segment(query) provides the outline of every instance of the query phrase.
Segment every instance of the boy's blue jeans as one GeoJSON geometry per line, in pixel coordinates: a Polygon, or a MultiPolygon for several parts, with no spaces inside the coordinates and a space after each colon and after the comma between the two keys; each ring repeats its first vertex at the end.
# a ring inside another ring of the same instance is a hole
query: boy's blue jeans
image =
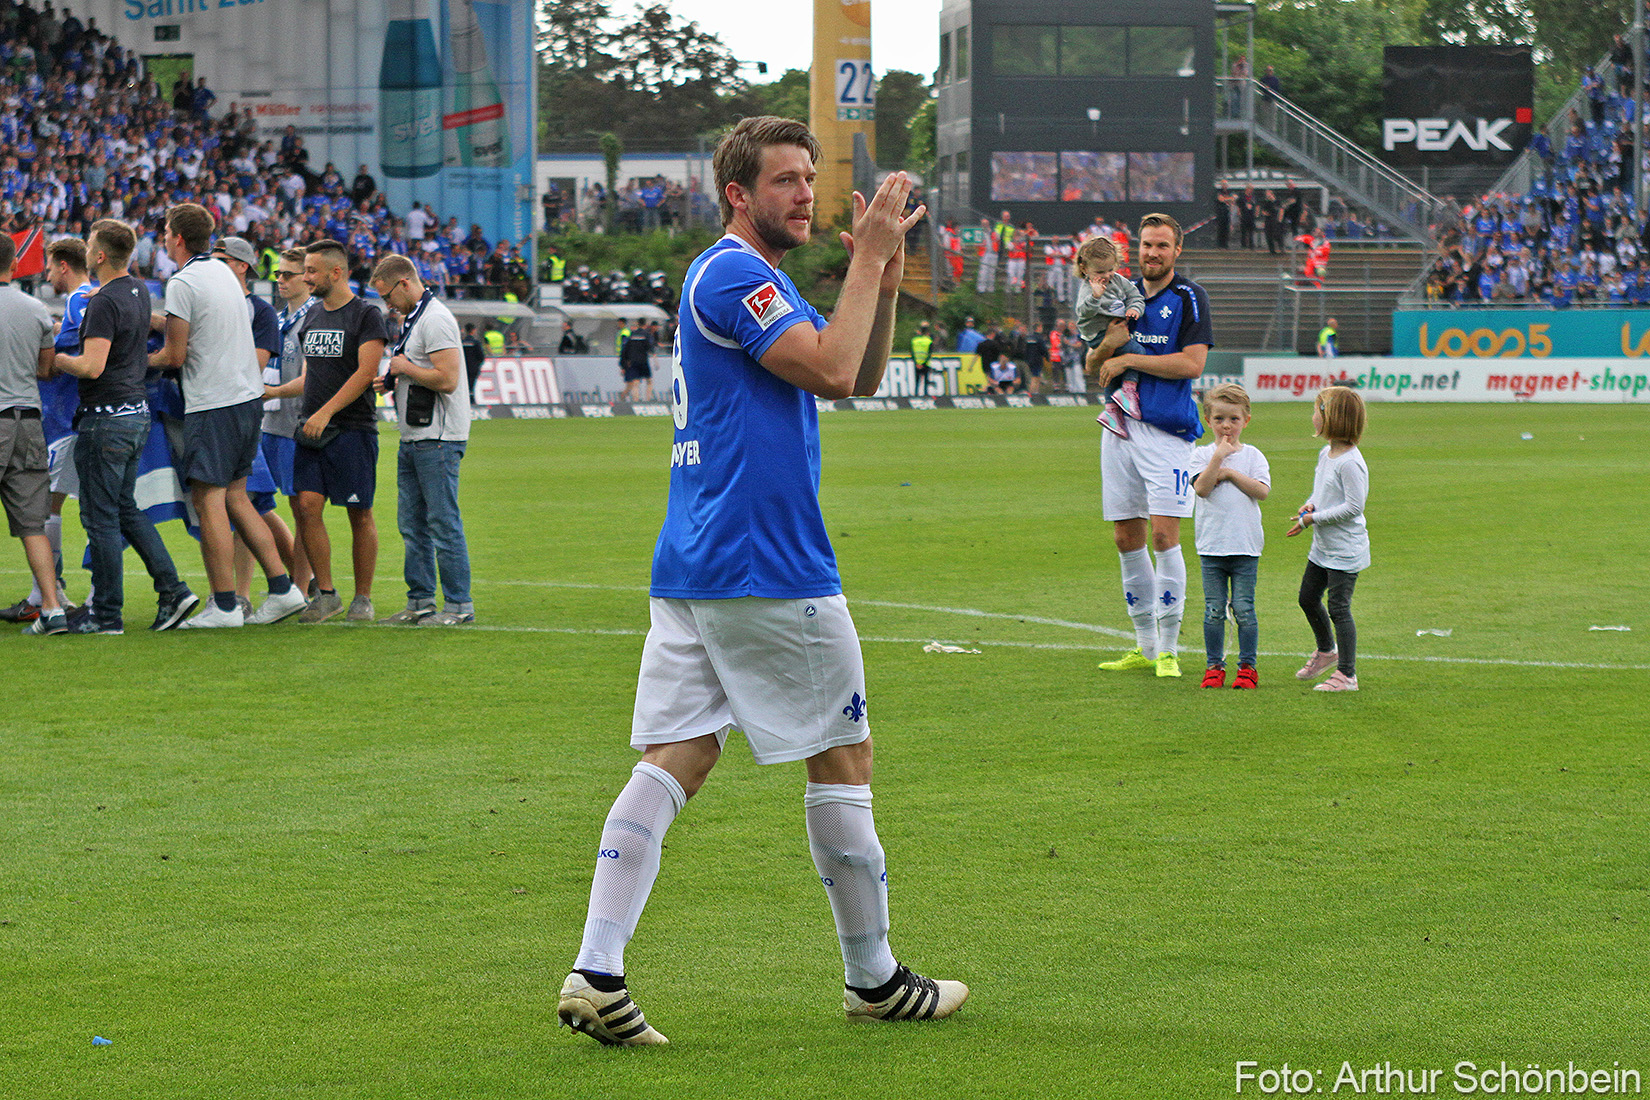
{"type": "Polygon", "coordinates": [[[1228,600],[1232,606],[1238,627],[1239,665],[1254,667],[1258,645],[1258,623],[1255,607],[1255,595],[1259,557],[1246,555],[1200,556],[1205,602],[1204,633],[1208,667],[1225,667],[1225,620],[1228,600]]]}

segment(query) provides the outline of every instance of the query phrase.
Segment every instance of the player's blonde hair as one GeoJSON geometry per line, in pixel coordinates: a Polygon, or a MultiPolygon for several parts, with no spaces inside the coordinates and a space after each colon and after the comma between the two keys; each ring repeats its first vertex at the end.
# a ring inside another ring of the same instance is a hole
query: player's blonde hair
{"type": "Polygon", "coordinates": [[[1332,442],[1343,442],[1355,446],[1359,441],[1366,425],[1365,403],[1357,391],[1347,386],[1335,385],[1320,390],[1315,398],[1315,406],[1321,417],[1321,436],[1332,442]]]}
{"type": "Polygon", "coordinates": [[[1227,404],[1240,408],[1246,418],[1251,415],[1250,398],[1243,386],[1231,381],[1214,386],[1203,394],[1203,406],[1206,414],[1213,404],[1220,403],[1227,404]]]}
{"type": "Polygon", "coordinates": [[[1085,240],[1077,250],[1075,260],[1075,269],[1079,278],[1086,278],[1088,271],[1109,264],[1115,272],[1118,259],[1118,254],[1115,244],[1104,236],[1096,235],[1085,240]]]}

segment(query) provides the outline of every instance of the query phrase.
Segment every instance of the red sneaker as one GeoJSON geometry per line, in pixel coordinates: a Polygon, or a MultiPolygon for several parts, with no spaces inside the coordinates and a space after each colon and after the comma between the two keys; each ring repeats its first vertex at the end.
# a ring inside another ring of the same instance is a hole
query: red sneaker
{"type": "Polygon", "coordinates": [[[39,618],[40,612],[39,605],[29,604],[26,598],[13,605],[0,610],[0,620],[21,623],[31,622],[39,618]]]}
{"type": "Polygon", "coordinates": [[[1201,684],[1202,688],[1224,688],[1226,675],[1224,667],[1209,667],[1206,672],[1201,684]]]}
{"type": "Polygon", "coordinates": [[[1236,689],[1254,689],[1258,687],[1258,681],[1256,669],[1252,666],[1244,666],[1239,669],[1232,686],[1236,689]]]}

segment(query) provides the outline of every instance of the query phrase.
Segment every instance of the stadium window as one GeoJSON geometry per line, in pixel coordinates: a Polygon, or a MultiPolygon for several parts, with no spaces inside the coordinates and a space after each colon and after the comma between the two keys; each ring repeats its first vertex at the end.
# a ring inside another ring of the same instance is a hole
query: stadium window
{"type": "Polygon", "coordinates": [[[1160,26],[1156,27],[1134,27],[1129,30],[1128,76],[1177,76],[1190,73],[1195,69],[1195,43],[1192,28],[1180,26],[1160,26]]]}
{"type": "Polygon", "coordinates": [[[968,25],[956,28],[954,46],[954,66],[955,80],[960,81],[967,80],[969,76],[969,40],[970,34],[968,25]]]}
{"type": "Polygon", "coordinates": [[[956,155],[956,202],[958,207],[967,207],[972,203],[971,178],[969,167],[969,151],[959,151],[956,155]]]}
{"type": "Polygon", "coordinates": [[[992,152],[991,161],[991,202],[1050,202],[1058,199],[1058,156],[1052,152],[1012,152],[992,152]]]}
{"type": "Polygon", "coordinates": [[[1188,152],[1157,152],[1128,153],[1128,197],[1131,202],[1189,202],[1194,200],[1195,154],[1188,152]]]}
{"type": "Polygon", "coordinates": [[[1106,26],[1066,26],[1061,28],[1060,39],[1059,72],[1061,76],[1104,77],[1122,77],[1127,75],[1127,47],[1125,28],[1106,26]]]}
{"type": "Polygon", "coordinates": [[[939,42],[939,61],[937,73],[937,83],[944,86],[951,81],[951,59],[950,55],[951,37],[949,33],[942,33],[939,42]]]}
{"type": "Polygon", "coordinates": [[[1058,28],[1053,26],[1031,25],[998,25],[993,32],[993,61],[995,73],[1000,76],[1013,77],[1057,76],[1057,54],[1058,28]]]}
{"type": "Polygon", "coordinates": [[[1073,151],[1060,153],[1060,199],[1066,202],[1121,202],[1127,198],[1126,176],[1127,155],[1122,153],[1073,151]]]}
{"type": "Polygon", "coordinates": [[[943,155],[939,158],[938,165],[940,184],[940,200],[942,209],[948,209],[957,203],[952,155],[943,155]]]}

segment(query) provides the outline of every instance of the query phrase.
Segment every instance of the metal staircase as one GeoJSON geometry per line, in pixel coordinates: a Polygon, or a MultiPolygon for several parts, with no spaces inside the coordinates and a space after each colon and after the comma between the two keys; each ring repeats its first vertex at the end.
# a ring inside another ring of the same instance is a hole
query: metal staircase
{"type": "Polygon", "coordinates": [[[1217,104],[1229,105],[1233,110],[1216,124],[1220,132],[1230,134],[1246,131],[1306,172],[1418,242],[1431,244],[1431,219],[1440,204],[1435,196],[1283,97],[1271,93],[1255,79],[1234,81],[1224,79],[1217,81],[1217,104]]]}

